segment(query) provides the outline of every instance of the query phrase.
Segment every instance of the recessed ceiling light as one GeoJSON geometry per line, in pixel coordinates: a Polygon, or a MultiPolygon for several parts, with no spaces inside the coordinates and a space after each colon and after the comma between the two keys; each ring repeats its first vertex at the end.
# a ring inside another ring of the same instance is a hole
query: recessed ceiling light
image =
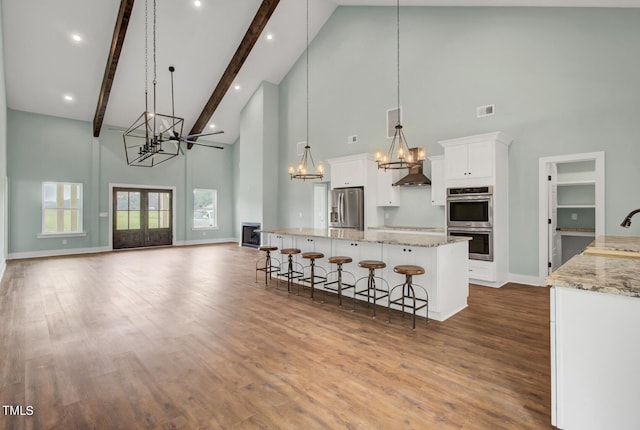
{"type": "Polygon", "coordinates": [[[196,7],[200,7],[202,4],[200,0],[195,0],[194,3],[194,4],[196,7]]]}
{"type": "Polygon", "coordinates": [[[68,95],[64,95],[64,100],[70,102],[74,100],[73,96],[66,94],[68,95]]]}
{"type": "Polygon", "coordinates": [[[272,33],[268,33],[266,36],[267,40],[273,40],[273,35],[272,33]]]}
{"type": "Polygon", "coordinates": [[[75,33],[76,34],[72,34],[72,40],[76,42],[81,42],[83,40],[81,36],[79,34],[75,33]]]}
{"type": "Polygon", "coordinates": [[[235,90],[237,91],[241,89],[240,85],[238,84],[237,83],[234,87],[235,90]]]}
{"type": "Polygon", "coordinates": [[[214,127],[215,129],[215,124],[210,124],[209,127],[213,129],[214,127]]]}

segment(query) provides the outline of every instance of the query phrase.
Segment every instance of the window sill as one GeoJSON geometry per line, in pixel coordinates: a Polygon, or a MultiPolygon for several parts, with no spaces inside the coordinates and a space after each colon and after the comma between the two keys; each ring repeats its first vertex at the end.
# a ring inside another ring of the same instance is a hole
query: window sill
{"type": "Polygon", "coordinates": [[[77,233],[41,233],[37,235],[37,238],[41,239],[42,238],[57,238],[78,237],[84,237],[88,236],[86,232],[79,232],[77,233]]]}
{"type": "Polygon", "coordinates": [[[213,227],[192,227],[192,231],[208,231],[219,230],[219,227],[215,226],[211,226],[213,227]]]}

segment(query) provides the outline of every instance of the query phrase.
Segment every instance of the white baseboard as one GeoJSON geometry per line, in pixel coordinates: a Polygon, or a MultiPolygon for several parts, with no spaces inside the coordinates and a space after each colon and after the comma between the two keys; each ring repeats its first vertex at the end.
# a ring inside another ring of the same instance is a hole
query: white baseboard
{"type": "Polygon", "coordinates": [[[4,275],[6,268],[6,260],[4,259],[1,260],[0,269],[0,281],[1,281],[4,275]]]}
{"type": "Polygon", "coordinates": [[[174,246],[183,246],[196,245],[213,244],[233,242],[238,242],[238,238],[215,238],[211,239],[200,239],[196,240],[178,241],[174,242],[174,246]]]}
{"type": "Polygon", "coordinates": [[[112,251],[110,247],[93,247],[91,248],[60,249],[27,252],[9,253],[7,256],[7,260],[34,258],[60,256],[88,254],[112,251]]]}
{"type": "Polygon", "coordinates": [[[519,274],[509,273],[509,281],[511,282],[528,285],[537,286],[545,286],[545,280],[541,279],[537,276],[523,275],[519,274]]]}

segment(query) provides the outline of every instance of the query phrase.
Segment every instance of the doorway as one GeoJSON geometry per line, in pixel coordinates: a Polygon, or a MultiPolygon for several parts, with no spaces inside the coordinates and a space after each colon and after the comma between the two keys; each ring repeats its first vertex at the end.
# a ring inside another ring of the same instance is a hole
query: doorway
{"type": "Polygon", "coordinates": [[[172,245],[173,239],[173,190],[165,189],[131,188],[127,187],[114,187],[112,193],[112,233],[113,249],[122,249],[172,245]]]}
{"type": "Polygon", "coordinates": [[[321,183],[314,183],[314,228],[317,229],[327,229],[328,209],[328,185],[325,181],[321,183]]]}
{"type": "Polygon", "coordinates": [[[596,152],[539,158],[539,275],[543,285],[546,277],[573,256],[581,252],[597,236],[604,234],[604,152],[596,152]]]}

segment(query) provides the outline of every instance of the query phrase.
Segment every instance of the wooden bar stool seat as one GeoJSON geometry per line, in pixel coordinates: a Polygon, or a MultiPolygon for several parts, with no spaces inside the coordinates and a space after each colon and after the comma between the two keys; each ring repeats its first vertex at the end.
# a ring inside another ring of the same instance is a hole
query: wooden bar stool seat
{"type": "Polygon", "coordinates": [[[355,288],[355,276],[349,272],[343,270],[342,266],[353,261],[352,257],[344,256],[332,256],[327,259],[329,263],[337,265],[337,269],[328,273],[327,276],[327,281],[331,275],[335,273],[337,276],[337,280],[330,282],[325,282],[324,288],[338,293],[339,306],[342,306],[342,292],[347,289],[355,288]],[[347,274],[351,276],[352,280],[351,284],[343,282],[343,274],[347,274]],[[332,285],[338,286],[336,288],[332,285]]]}
{"type": "Polygon", "coordinates": [[[421,309],[426,308],[426,321],[428,324],[428,304],[429,302],[428,293],[424,287],[413,283],[413,276],[425,274],[425,269],[419,266],[413,265],[399,265],[394,267],[394,272],[405,276],[405,283],[397,285],[392,288],[389,294],[388,320],[390,323],[391,305],[400,306],[404,316],[405,309],[412,309],[413,321],[413,330],[416,330],[416,312],[421,309]],[[394,299],[393,294],[397,288],[401,288],[401,296],[394,299]],[[422,294],[416,294],[416,291],[422,291],[422,294]],[[405,300],[409,301],[411,303],[405,303],[405,300]]]}
{"type": "Polygon", "coordinates": [[[311,299],[313,299],[314,295],[316,281],[322,282],[326,281],[326,272],[323,268],[315,266],[315,260],[318,259],[324,258],[324,254],[319,252],[305,252],[301,254],[302,258],[310,260],[310,265],[305,267],[310,269],[310,275],[307,277],[303,277],[301,281],[310,283],[311,289],[311,299]],[[324,272],[324,276],[315,274],[317,269],[321,269],[321,272],[324,272]]]}
{"type": "Polygon", "coordinates": [[[258,271],[264,271],[265,275],[265,285],[269,284],[268,283],[268,279],[271,279],[272,273],[277,273],[280,268],[280,262],[276,259],[271,257],[271,252],[278,250],[278,246],[260,246],[258,251],[266,252],[266,256],[264,258],[260,257],[256,263],[256,284],[257,282],[258,271]],[[273,261],[277,261],[277,265],[273,265],[273,261]],[[264,262],[264,264],[260,263],[264,262]]]}
{"type": "Polygon", "coordinates": [[[421,275],[425,273],[425,271],[422,267],[413,265],[399,265],[394,267],[394,272],[397,273],[405,275],[421,275]]]}
{"type": "MultiPolygon", "coordinates": [[[[386,268],[386,263],[378,260],[363,260],[358,262],[358,266],[369,270],[368,276],[358,279],[356,282],[354,290],[354,299],[358,296],[365,296],[367,299],[367,304],[369,307],[373,303],[373,317],[376,318],[376,305],[379,300],[389,297],[389,289],[387,281],[379,276],[375,276],[375,270],[386,268]],[[357,289],[357,284],[361,281],[367,279],[367,287],[360,290],[357,289]],[[376,280],[380,280],[378,284],[376,284],[376,280]]],[[[354,300],[354,310],[355,312],[357,300],[354,300]]]]}
{"type": "Polygon", "coordinates": [[[329,263],[336,264],[344,264],[349,263],[353,261],[351,257],[343,256],[333,256],[328,258],[329,263]]]}
{"type": "Polygon", "coordinates": [[[290,292],[291,290],[291,285],[294,279],[297,279],[303,276],[302,266],[300,263],[293,261],[293,256],[301,253],[301,250],[297,248],[284,248],[280,250],[280,254],[288,256],[286,263],[282,262],[280,267],[279,274],[277,278],[279,283],[280,276],[286,276],[287,280],[287,291],[290,292]],[[286,264],[287,266],[286,271],[282,270],[282,266],[286,264]]]}

